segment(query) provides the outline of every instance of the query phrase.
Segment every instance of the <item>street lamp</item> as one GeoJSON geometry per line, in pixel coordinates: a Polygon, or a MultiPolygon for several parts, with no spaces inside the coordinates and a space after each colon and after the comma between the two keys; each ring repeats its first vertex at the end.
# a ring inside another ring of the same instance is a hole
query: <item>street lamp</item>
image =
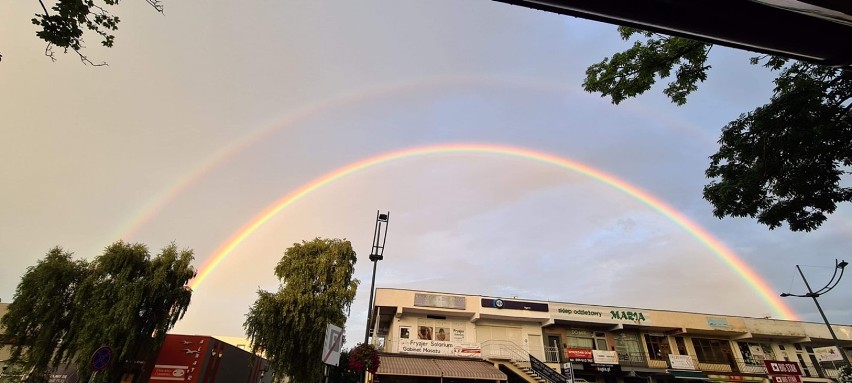
{"type": "Polygon", "coordinates": [[[369,258],[373,263],[372,279],[371,284],[366,328],[364,341],[365,345],[368,342],[370,333],[370,324],[372,319],[374,292],[375,278],[377,262],[383,259],[383,252],[386,239],[387,230],[389,219],[389,212],[385,213],[381,213],[377,210],[377,215],[371,252],[369,258]],[[382,229],[384,226],[384,232],[382,229]]]}
{"type": "Polygon", "coordinates": [[[842,277],[845,267],[849,264],[845,260],[838,262],[836,259],[836,266],[831,279],[824,287],[816,291],[812,290],[799,265],[796,266],[808,290],[808,293],[802,294],[783,293],[779,295],[782,297],[811,297],[823,319],[845,364],[849,365],[849,360],[836,335],[833,329],[823,311],[817,299],[820,296],[832,290],[839,282],[842,277]]]}

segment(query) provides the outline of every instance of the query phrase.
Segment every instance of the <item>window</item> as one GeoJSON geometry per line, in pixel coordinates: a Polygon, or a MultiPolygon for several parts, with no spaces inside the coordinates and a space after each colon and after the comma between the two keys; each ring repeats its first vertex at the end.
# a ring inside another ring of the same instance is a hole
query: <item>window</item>
{"type": "Polygon", "coordinates": [[[594,337],[594,333],[588,331],[576,329],[572,329],[568,331],[567,340],[566,344],[568,348],[595,349],[594,337]]]}
{"type": "Polygon", "coordinates": [[[730,355],[730,347],[727,340],[708,339],[698,338],[692,338],[692,342],[696,352],[696,356],[700,362],[709,363],[728,363],[727,355],[730,355]]]}
{"type": "Polygon", "coordinates": [[[655,335],[645,334],[645,339],[646,345],[648,349],[650,359],[655,360],[666,360],[669,353],[670,355],[670,346],[668,340],[666,336],[659,336],[655,335]]]}
{"type": "Polygon", "coordinates": [[[688,355],[688,352],[686,348],[684,338],[682,337],[675,337],[676,345],[678,352],[679,355],[688,355]]]}
{"type": "Polygon", "coordinates": [[[770,346],[766,344],[758,343],[737,342],[739,348],[744,360],[744,363],[748,365],[763,366],[763,360],[775,360],[774,356],[770,346]]]}
{"type": "Polygon", "coordinates": [[[400,334],[399,338],[402,339],[409,339],[410,337],[410,328],[408,327],[401,327],[400,330],[400,334]]]}
{"type": "Polygon", "coordinates": [[[644,361],[644,354],[642,350],[639,335],[635,333],[623,332],[622,333],[614,335],[614,337],[616,344],[615,348],[621,361],[644,361]]]}

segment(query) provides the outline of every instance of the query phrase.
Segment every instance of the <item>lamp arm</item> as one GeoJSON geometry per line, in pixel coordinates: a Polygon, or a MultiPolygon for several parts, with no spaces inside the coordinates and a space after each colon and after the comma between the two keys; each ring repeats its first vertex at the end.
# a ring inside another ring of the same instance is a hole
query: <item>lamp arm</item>
{"type": "Polygon", "coordinates": [[[844,269],[843,267],[839,267],[839,263],[835,260],[837,265],[831,278],[827,284],[822,288],[816,291],[815,293],[821,295],[828,292],[834,288],[839,282],[843,275],[844,269]],[[840,274],[837,273],[838,269],[840,270],[840,274]]]}

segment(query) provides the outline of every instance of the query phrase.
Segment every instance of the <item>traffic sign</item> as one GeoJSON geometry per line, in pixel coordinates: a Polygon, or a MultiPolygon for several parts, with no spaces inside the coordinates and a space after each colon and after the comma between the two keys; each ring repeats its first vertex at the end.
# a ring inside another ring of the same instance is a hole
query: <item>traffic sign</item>
{"type": "Polygon", "coordinates": [[[113,355],[112,351],[109,347],[105,346],[101,346],[92,355],[90,364],[93,371],[101,371],[107,368],[111,360],[113,355]]]}

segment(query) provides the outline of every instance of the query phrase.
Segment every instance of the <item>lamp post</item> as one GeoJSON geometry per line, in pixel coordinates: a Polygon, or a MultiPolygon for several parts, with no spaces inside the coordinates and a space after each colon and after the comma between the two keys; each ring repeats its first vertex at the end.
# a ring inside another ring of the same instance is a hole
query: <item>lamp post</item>
{"type": "Polygon", "coordinates": [[[824,321],[845,364],[849,365],[849,360],[824,312],[823,311],[817,299],[820,296],[832,290],[839,282],[842,277],[845,267],[849,264],[845,260],[838,262],[836,259],[836,266],[831,279],[824,287],[816,291],[812,290],[799,265],[796,266],[808,290],[808,293],[802,294],[783,293],[779,295],[782,297],[787,297],[791,296],[798,297],[811,297],[815,304],[824,321]]]}
{"type": "Polygon", "coordinates": [[[383,252],[386,239],[387,230],[389,219],[389,212],[385,213],[381,213],[377,210],[377,215],[371,252],[369,259],[373,262],[373,266],[367,321],[364,341],[365,345],[369,339],[373,308],[374,290],[376,269],[378,261],[383,259],[383,252]]]}

